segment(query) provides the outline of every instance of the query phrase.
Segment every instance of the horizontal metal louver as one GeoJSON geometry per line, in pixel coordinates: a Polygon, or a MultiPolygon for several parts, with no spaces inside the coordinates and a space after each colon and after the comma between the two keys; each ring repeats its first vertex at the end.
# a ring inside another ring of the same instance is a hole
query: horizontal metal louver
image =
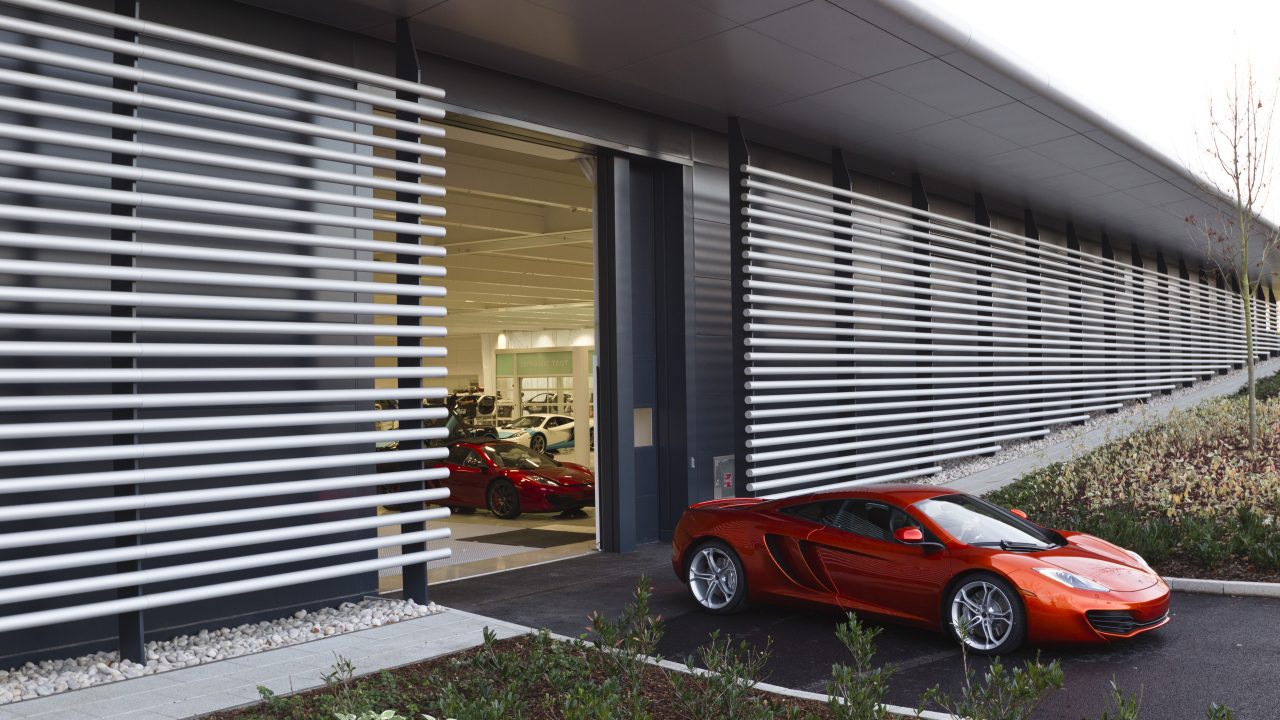
{"type": "Polygon", "coordinates": [[[444,499],[442,449],[423,445],[448,433],[430,422],[444,418],[442,348],[423,344],[446,333],[431,322],[445,313],[429,299],[443,297],[442,228],[430,223],[445,211],[423,200],[442,196],[439,136],[443,92],[431,86],[51,0],[0,0],[0,324],[0,657],[13,631],[267,590],[289,588],[445,558],[450,551],[425,546],[449,534],[424,522],[447,517],[448,509],[422,509],[422,503],[444,499]],[[379,514],[384,505],[409,506],[404,513],[379,514]],[[395,421],[399,428],[375,430],[375,421],[395,421]],[[396,213],[396,220],[375,219],[375,211],[396,213]],[[374,253],[395,253],[395,262],[379,261],[374,253]],[[396,409],[373,408],[386,399],[398,402],[396,409]]]}
{"type": "MultiPolygon", "coordinates": [[[[934,474],[940,462],[999,451],[1003,443],[1046,435],[1052,425],[1073,422],[1240,365],[1245,359],[1240,298],[1228,289],[1119,261],[744,163],[740,168],[743,271],[747,491],[772,498],[934,474]]],[[[1269,296],[1253,304],[1260,357],[1280,350],[1280,319],[1269,296]]]]}

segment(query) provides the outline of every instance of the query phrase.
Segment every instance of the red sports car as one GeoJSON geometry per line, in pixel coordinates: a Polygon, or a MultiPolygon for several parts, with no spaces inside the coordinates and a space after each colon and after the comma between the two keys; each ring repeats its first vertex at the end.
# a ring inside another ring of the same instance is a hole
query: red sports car
{"type": "Polygon", "coordinates": [[[544,454],[512,442],[473,442],[463,441],[449,444],[449,458],[442,464],[450,470],[450,478],[439,484],[451,490],[448,505],[464,509],[487,508],[498,518],[513,519],[525,512],[561,512],[569,515],[580,512],[583,507],[595,505],[594,474],[584,466],[555,460],[544,454]]]}
{"type": "Polygon", "coordinates": [[[866,489],[821,493],[770,501],[753,498],[716,499],[689,507],[677,526],[673,542],[673,569],[705,611],[724,614],[742,609],[748,601],[786,601],[819,603],[948,632],[961,638],[977,654],[1005,654],[1027,641],[1036,644],[1104,642],[1153,630],[1168,622],[1170,589],[1139,555],[1087,534],[1043,528],[1029,521],[1020,510],[1005,510],[973,496],[925,485],[878,485],[866,489]]]}

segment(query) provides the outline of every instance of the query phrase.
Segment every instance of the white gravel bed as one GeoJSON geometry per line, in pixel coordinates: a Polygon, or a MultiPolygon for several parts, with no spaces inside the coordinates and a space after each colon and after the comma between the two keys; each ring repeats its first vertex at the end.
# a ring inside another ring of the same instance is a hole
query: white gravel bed
{"type": "Polygon", "coordinates": [[[27,663],[20,667],[0,671],[0,705],[115,681],[139,677],[305,642],[321,638],[439,613],[444,610],[434,603],[420,605],[412,601],[371,599],[356,603],[344,603],[336,608],[324,608],[315,612],[301,610],[286,618],[179,636],[167,641],[153,641],[146,644],[146,663],[142,664],[120,659],[117,652],[100,652],[80,657],[27,663]]]}
{"type": "MultiPolygon", "coordinates": [[[[994,454],[975,458],[962,458],[942,463],[943,471],[919,481],[930,484],[945,484],[1010,461],[1037,453],[1045,448],[1080,436],[1098,429],[1122,425],[1128,427],[1135,418],[1142,425],[1163,419],[1162,410],[1186,395],[1200,392],[1218,385],[1243,381],[1247,375],[1246,368],[1181,388],[1167,395],[1157,395],[1145,400],[1130,401],[1122,408],[1110,414],[1104,412],[1093,415],[1089,420],[1078,424],[1064,425],[1042,437],[1004,446],[1002,450],[994,454]]],[[[1280,358],[1259,362],[1254,368],[1259,380],[1280,371],[1280,358]]]]}

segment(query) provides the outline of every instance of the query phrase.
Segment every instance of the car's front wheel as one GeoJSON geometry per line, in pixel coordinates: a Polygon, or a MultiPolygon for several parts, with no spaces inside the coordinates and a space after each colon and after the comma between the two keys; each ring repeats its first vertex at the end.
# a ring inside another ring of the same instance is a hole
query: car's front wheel
{"type": "Polygon", "coordinates": [[[1008,653],[1021,646],[1026,636],[1026,613],[1015,588],[1005,580],[991,573],[979,573],[965,577],[953,587],[947,602],[948,629],[956,640],[965,644],[970,652],[983,655],[996,655],[1008,653]]]}
{"type": "Polygon", "coordinates": [[[530,440],[530,448],[536,452],[540,453],[545,452],[547,443],[545,436],[539,434],[531,436],[530,440]]]}
{"type": "Polygon", "coordinates": [[[727,614],[737,612],[746,606],[747,585],[745,573],[739,556],[728,544],[718,540],[708,540],[695,548],[687,564],[687,583],[691,596],[706,611],[717,614],[727,614]]]}
{"type": "Polygon", "coordinates": [[[501,519],[514,519],[520,516],[522,512],[518,490],[511,481],[504,478],[496,480],[490,484],[487,494],[487,504],[492,514],[501,519]]]}

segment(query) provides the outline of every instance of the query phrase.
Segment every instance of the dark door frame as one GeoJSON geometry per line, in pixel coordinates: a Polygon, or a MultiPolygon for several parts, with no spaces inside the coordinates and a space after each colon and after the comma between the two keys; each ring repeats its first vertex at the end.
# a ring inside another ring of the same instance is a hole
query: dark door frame
{"type": "Polygon", "coordinates": [[[627,552],[640,542],[669,538],[688,500],[689,490],[685,465],[688,454],[686,377],[685,186],[684,166],[602,149],[597,155],[596,264],[597,367],[596,372],[600,545],[605,552],[627,552]],[[637,478],[634,417],[637,354],[651,347],[656,358],[656,401],[653,437],[657,452],[657,478],[637,478]],[[636,283],[652,283],[656,305],[654,338],[638,338],[631,307],[636,283]],[[637,499],[652,483],[657,484],[657,518],[641,519],[637,499]],[[653,252],[652,275],[638,276],[632,257],[635,252],[653,252]],[[653,194],[638,192],[638,183],[653,183],[653,194]],[[642,227],[652,227],[651,237],[643,237],[642,227]],[[656,527],[656,537],[645,528],[656,527]]]}

